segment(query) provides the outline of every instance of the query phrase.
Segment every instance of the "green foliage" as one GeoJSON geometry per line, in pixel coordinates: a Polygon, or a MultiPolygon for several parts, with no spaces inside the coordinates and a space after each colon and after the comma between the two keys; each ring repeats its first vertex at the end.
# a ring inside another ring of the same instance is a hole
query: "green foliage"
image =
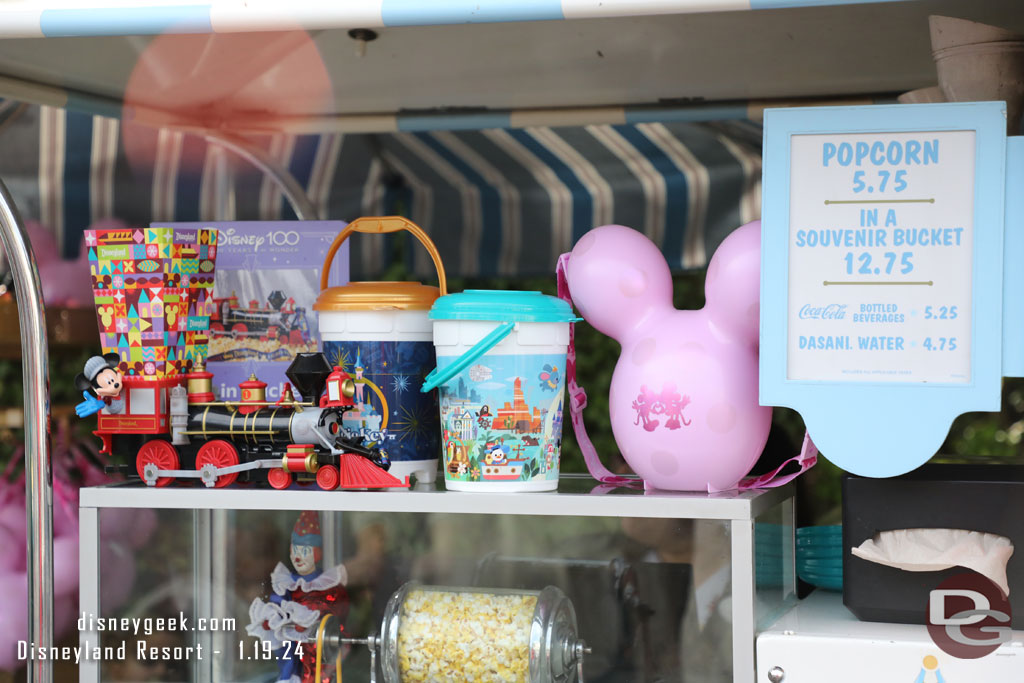
{"type": "MultiPolygon", "coordinates": [[[[62,350],[58,352],[51,352],[48,365],[49,375],[50,403],[52,407],[69,407],[83,400],[81,393],[74,385],[74,377],[83,370],[85,361],[92,355],[99,353],[98,347],[93,349],[62,350]]],[[[24,404],[23,368],[21,358],[6,359],[0,359],[0,409],[11,408],[21,408],[24,404]]],[[[24,429],[0,428],[0,464],[6,464],[13,453],[24,441],[24,429]]],[[[79,439],[93,438],[90,434],[96,423],[86,420],[78,420],[71,412],[70,425],[75,437],[79,439]]]]}
{"type": "Polygon", "coordinates": [[[1007,462],[1011,459],[1021,459],[1021,441],[1024,436],[1024,379],[1008,378],[1003,380],[1001,408],[997,413],[967,413],[957,418],[954,422],[949,435],[939,452],[939,457],[945,461],[960,461],[982,457],[1007,462]]]}
{"type": "Polygon", "coordinates": [[[536,460],[531,460],[524,465],[519,478],[524,481],[528,481],[540,473],[540,463],[536,460]]]}
{"type": "Polygon", "coordinates": [[[482,469],[480,465],[480,460],[475,456],[470,458],[468,468],[470,481],[477,482],[482,480],[482,469]]]}

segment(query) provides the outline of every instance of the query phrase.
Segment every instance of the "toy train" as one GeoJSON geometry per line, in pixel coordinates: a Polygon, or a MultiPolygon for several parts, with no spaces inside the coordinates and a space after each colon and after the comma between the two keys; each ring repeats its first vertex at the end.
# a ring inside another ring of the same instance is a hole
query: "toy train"
{"type": "Polygon", "coordinates": [[[250,301],[248,307],[239,306],[238,298],[233,292],[231,297],[214,298],[214,309],[210,319],[209,335],[214,336],[222,336],[256,338],[263,341],[276,340],[281,344],[295,346],[307,343],[310,338],[305,309],[301,307],[295,307],[293,299],[286,299],[281,291],[275,289],[268,297],[268,307],[261,308],[256,300],[250,301]]]}
{"type": "Polygon", "coordinates": [[[341,414],[354,408],[354,381],[341,368],[331,368],[322,353],[300,353],[285,372],[291,384],[287,384],[280,400],[274,403],[265,400],[265,384],[253,376],[240,384],[241,401],[216,401],[212,389],[212,375],[199,364],[184,376],[148,380],[132,376],[123,376],[125,405],[122,413],[99,412],[96,434],[102,441],[101,453],[135,452],[137,473],[148,486],[164,487],[178,479],[198,478],[208,487],[225,487],[237,481],[269,484],[272,488],[285,489],[293,484],[314,482],[320,489],[408,487],[408,478],[402,481],[387,473],[390,463],[385,451],[346,437],[341,427],[341,414]],[[299,402],[291,392],[292,385],[307,400],[299,402]]]}

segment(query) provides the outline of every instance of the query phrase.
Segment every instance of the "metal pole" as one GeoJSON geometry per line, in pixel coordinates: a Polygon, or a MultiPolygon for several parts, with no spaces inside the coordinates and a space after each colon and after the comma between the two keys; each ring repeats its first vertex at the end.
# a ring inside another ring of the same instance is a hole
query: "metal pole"
{"type": "MultiPolygon", "coordinates": [[[[29,642],[38,648],[53,647],[52,479],[49,440],[49,386],[47,360],[47,347],[44,306],[38,272],[27,233],[7,188],[0,180],[0,236],[14,280],[20,324],[22,350],[26,460],[27,552],[29,620],[29,642]]],[[[52,679],[52,662],[48,659],[29,659],[27,681],[34,683],[50,683],[52,679]]]]}
{"type": "Polygon", "coordinates": [[[299,220],[306,221],[319,220],[318,213],[302,186],[286,168],[271,158],[264,150],[242,138],[231,136],[221,131],[205,133],[205,138],[209,143],[219,145],[249,162],[267,175],[278,187],[292,208],[299,220]]]}

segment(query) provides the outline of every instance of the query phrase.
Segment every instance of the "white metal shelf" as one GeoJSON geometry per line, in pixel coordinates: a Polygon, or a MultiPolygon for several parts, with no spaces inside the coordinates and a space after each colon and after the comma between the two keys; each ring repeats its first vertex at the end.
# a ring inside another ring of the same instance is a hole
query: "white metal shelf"
{"type": "Polygon", "coordinates": [[[637,517],[727,520],[751,520],[793,495],[792,485],[755,491],[733,491],[711,494],[643,490],[638,488],[604,486],[586,475],[562,475],[558,492],[542,493],[470,493],[445,491],[443,482],[408,491],[331,491],[292,489],[283,491],[247,488],[214,489],[179,487],[149,488],[137,483],[121,484],[81,489],[80,507],[103,508],[281,510],[300,510],[475,514],[611,517],[637,517]]]}

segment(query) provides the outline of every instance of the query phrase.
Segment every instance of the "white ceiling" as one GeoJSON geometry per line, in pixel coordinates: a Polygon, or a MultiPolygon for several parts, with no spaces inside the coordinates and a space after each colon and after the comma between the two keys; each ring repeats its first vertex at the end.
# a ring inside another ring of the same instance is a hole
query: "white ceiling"
{"type": "MultiPolygon", "coordinates": [[[[495,109],[643,104],[675,99],[732,100],[811,97],[899,92],[935,83],[926,17],[935,12],[992,23],[1024,33],[1023,0],[921,0],[909,2],[631,18],[379,29],[379,38],[368,44],[365,57],[356,56],[355,42],[341,29],[317,31],[313,37],[330,74],[333,96],[298,112],[306,116],[459,107],[485,107],[495,109]]],[[[24,81],[73,89],[119,101],[136,61],[152,40],[149,36],[0,40],[0,73],[24,81]]],[[[284,100],[301,101],[300,94],[289,95],[290,75],[272,66],[259,78],[284,100]]],[[[256,88],[247,99],[244,87],[236,99],[240,110],[268,107],[267,89],[256,88]]]]}

